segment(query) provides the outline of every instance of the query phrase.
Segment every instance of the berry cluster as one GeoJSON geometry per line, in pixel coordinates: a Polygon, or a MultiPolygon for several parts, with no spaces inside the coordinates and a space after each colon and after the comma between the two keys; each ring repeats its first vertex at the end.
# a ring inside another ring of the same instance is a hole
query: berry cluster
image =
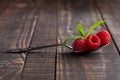
{"type": "Polygon", "coordinates": [[[110,33],[109,35],[108,31],[104,30],[99,31],[97,34],[93,35],[95,34],[90,35],[85,39],[79,38],[75,39],[72,45],[74,51],[84,52],[87,51],[95,50],[99,48],[101,46],[103,46],[109,43],[110,41],[110,33]]]}
{"type": "Polygon", "coordinates": [[[83,29],[83,28],[81,24],[77,24],[76,28],[77,32],[81,35],[77,36],[73,36],[69,37],[64,41],[63,45],[65,45],[68,41],[73,40],[74,40],[72,44],[73,50],[76,51],[81,52],[85,52],[95,50],[99,48],[101,46],[103,46],[109,43],[110,41],[110,35],[108,31],[106,30],[102,30],[100,31],[96,34],[91,34],[92,30],[94,29],[99,25],[105,21],[102,20],[98,20],[100,21],[95,22],[89,29],[86,34],[84,30],[83,29]]]}

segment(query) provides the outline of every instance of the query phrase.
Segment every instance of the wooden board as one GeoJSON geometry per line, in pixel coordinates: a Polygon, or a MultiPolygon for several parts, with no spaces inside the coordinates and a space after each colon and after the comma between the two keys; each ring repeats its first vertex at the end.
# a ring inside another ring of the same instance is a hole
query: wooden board
{"type": "MultiPolygon", "coordinates": [[[[30,43],[33,32],[34,25],[32,25],[36,23],[33,23],[35,18],[34,14],[33,16],[34,11],[35,10],[31,9],[33,4],[30,0],[20,1],[22,0],[10,0],[12,1],[7,0],[3,0],[0,4],[2,4],[0,8],[1,9],[0,12],[0,33],[0,50],[14,48],[21,48],[28,47],[30,43]]],[[[26,56],[26,53],[19,54],[15,54],[7,53],[9,54],[1,53],[0,54],[0,80],[20,80],[20,79],[24,65],[25,60],[26,56]]]]}
{"type": "MultiPolygon", "coordinates": [[[[70,50],[66,49],[67,48],[62,49],[61,47],[58,47],[57,60],[56,76],[56,80],[118,80],[120,79],[119,75],[120,73],[119,69],[120,69],[119,63],[120,65],[120,58],[117,50],[112,40],[111,41],[110,45],[106,47],[96,51],[92,53],[84,54],[70,54],[70,50]]],[[[84,27],[86,31],[88,27],[89,26],[94,22],[99,19],[102,19],[101,15],[98,10],[98,8],[95,4],[97,3],[93,0],[58,0],[58,18],[59,32],[59,36],[58,40],[59,42],[63,42],[66,37],[77,34],[75,32],[75,27],[76,23],[80,22],[84,27]]],[[[94,31],[94,33],[102,29],[108,29],[106,25],[104,24],[100,26],[94,31]]]]}
{"type": "MultiPolygon", "coordinates": [[[[56,0],[37,0],[36,5],[41,4],[40,6],[37,6],[37,13],[38,19],[36,27],[34,33],[33,38],[31,44],[31,46],[37,46],[51,44],[56,44],[57,42],[57,22],[56,24],[57,20],[56,5],[56,0]]],[[[40,50],[33,51],[29,53],[27,57],[26,62],[22,76],[22,78],[20,79],[25,80],[54,80],[55,70],[56,54],[56,47],[52,47],[54,48],[48,48],[40,50]]]]}
{"type": "Polygon", "coordinates": [[[119,54],[120,50],[119,44],[120,46],[119,39],[119,13],[120,5],[119,7],[120,1],[118,0],[113,0],[115,1],[109,0],[0,0],[0,50],[14,48],[23,48],[33,46],[38,46],[42,45],[62,43],[65,39],[66,38],[73,35],[77,35],[75,30],[75,26],[77,23],[81,23],[86,31],[91,24],[100,19],[105,19],[106,22],[95,29],[93,33],[95,33],[100,30],[104,29],[108,30],[111,34],[111,41],[109,45],[94,52],[85,54],[72,54],[70,49],[58,47],[48,48],[33,51],[26,53],[17,54],[7,53],[2,53],[0,52],[0,80],[120,80],[119,73],[120,75],[120,58],[119,54]]]}
{"type": "Polygon", "coordinates": [[[107,0],[103,1],[105,0],[98,1],[100,0],[97,1],[100,13],[102,13],[101,17],[105,19],[106,21],[106,23],[110,32],[111,32],[113,39],[120,54],[120,44],[119,39],[120,41],[120,34],[119,36],[120,32],[120,26],[119,28],[120,24],[119,26],[120,18],[120,13],[119,15],[120,11],[120,4],[119,6],[120,2],[119,0],[113,0],[115,1],[109,0],[107,0]],[[109,6],[106,6],[107,5],[109,6]]]}

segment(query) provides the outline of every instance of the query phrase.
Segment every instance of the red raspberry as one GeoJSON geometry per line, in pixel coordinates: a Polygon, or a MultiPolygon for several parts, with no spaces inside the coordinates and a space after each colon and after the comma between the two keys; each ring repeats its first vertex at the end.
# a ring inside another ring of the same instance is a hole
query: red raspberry
{"type": "Polygon", "coordinates": [[[110,36],[109,32],[105,30],[102,30],[98,32],[97,35],[100,39],[101,41],[101,46],[103,46],[109,43],[110,41],[110,36]]]}
{"type": "Polygon", "coordinates": [[[95,35],[91,35],[89,36],[88,36],[86,40],[87,44],[88,50],[95,50],[99,48],[101,42],[100,41],[99,37],[95,35]]]}
{"type": "Polygon", "coordinates": [[[74,51],[85,52],[87,49],[86,41],[80,38],[79,38],[75,40],[74,41],[72,45],[74,51]]]}

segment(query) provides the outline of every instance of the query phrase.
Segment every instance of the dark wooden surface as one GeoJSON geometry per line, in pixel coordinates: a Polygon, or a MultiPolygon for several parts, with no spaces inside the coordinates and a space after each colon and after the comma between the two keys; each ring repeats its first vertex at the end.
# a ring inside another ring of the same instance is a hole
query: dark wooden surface
{"type": "Polygon", "coordinates": [[[75,25],[79,22],[84,26],[85,30],[94,22],[100,19],[105,19],[106,22],[94,30],[94,33],[100,30],[105,29],[109,31],[111,35],[111,41],[109,45],[94,52],[82,55],[78,54],[71,54],[70,50],[66,48],[57,47],[42,49],[20,54],[4,53],[0,52],[0,80],[120,80],[120,54],[119,56],[120,50],[120,41],[119,43],[120,35],[120,26],[119,28],[120,22],[120,0],[0,0],[0,50],[14,48],[23,48],[27,47],[43,45],[48,44],[53,44],[62,43],[66,37],[76,34],[75,29],[75,25]]]}

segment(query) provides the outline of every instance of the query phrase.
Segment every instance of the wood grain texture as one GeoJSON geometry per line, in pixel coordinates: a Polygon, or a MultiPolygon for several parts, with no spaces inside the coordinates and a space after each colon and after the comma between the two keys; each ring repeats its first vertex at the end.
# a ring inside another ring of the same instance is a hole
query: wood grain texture
{"type": "MultiPolygon", "coordinates": [[[[62,49],[61,47],[58,47],[57,60],[56,76],[56,80],[115,80],[113,79],[118,80],[120,79],[119,74],[120,73],[119,68],[120,68],[119,64],[120,64],[119,60],[120,60],[118,52],[111,39],[111,42],[109,46],[103,48],[92,53],[80,54],[70,54],[70,50],[66,49],[67,48],[62,49]]],[[[60,43],[63,42],[66,37],[77,34],[75,32],[75,27],[76,23],[80,22],[84,26],[85,30],[94,22],[99,19],[102,19],[101,14],[97,8],[95,0],[58,0],[58,20],[59,32],[59,36],[58,40],[60,43]]],[[[100,30],[103,29],[107,29],[107,26],[104,24],[95,29],[93,33],[95,33],[100,30]]]]}
{"type": "MultiPolygon", "coordinates": [[[[39,5],[40,2],[42,4],[39,6],[35,6],[37,7],[38,19],[38,20],[33,37],[31,44],[31,46],[37,46],[51,44],[56,44],[57,42],[57,23],[56,19],[57,21],[56,4],[56,0],[36,0],[36,5],[39,5]]],[[[35,80],[33,79],[38,80],[54,80],[55,70],[55,65],[56,51],[56,47],[52,47],[54,48],[47,48],[40,50],[33,51],[29,53],[27,57],[26,62],[22,76],[21,80],[35,80]]]]}
{"type": "Polygon", "coordinates": [[[98,5],[100,13],[102,13],[101,17],[102,15],[102,19],[103,17],[106,21],[106,25],[107,23],[108,28],[110,31],[112,35],[115,42],[116,46],[119,50],[119,54],[120,52],[120,44],[119,39],[120,41],[120,34],[119,36],[120,32],[120,28],[119,25],[120,27],[119,21],[120,23],[120,13],[119,15],[120,11],[120,4],[119,6],[120,2],[119,0],[113,0],[115,1],[109,0],[104,0],[106,1],[102,0],[97,0],[98,5]]]}
{"type": "Polygon", "coordinates": [[[3,0],[1,0],[0,3],[0,8],[1,6],[0,11],[0,16],[2,14],[11,3],[10,1],[7,2],[3,0]]]}
{"type": "MultiPolygon", "coordinates": [[[[9,6],[5,8],[3,7],[1,7],[1,9],[4,8],[1,12],[0,17],[0,29],[1,32],[0,37],[0,41],[1,47],[0,45],[0,50],[11,48],[24,48],[29,46],[33,32],[35,22],[35,18],[36,18],[33,14],[34,10],[33,9],[31,10],[33,3],[29,0],[22,1],[20,0],[10,0],[12,1],[6,0],[4,4],[4,0],[3,2],[3,6],[9,6]]],[[[20,80],[21,74],[23,69],[26,56],[26,53],[18,54],[10,54],[0,53],[0,80],[20,80]]]]}
{"type": "MultiPolygon", "coordinates": [[[[75,30],[75,26],[77,23],[81,23],[86,31],[91,24],[100,19],[105,19],[106,22],[94,30],[93,33],[95,33],[100,30],[104,29],[108,30],[111,34],[112,37],[109,45],[96,51],[91,53],[81,54],[77,54],[71,53],[71,50],[64,48],[59,47],[47,48],[39,50],[32,51],[27,53],[15,54],[10,54],[12,53],[7,54],[3,53],[0,52],[0,80],[120,80],[119,73],[120,75],[120,59],[119,52],[120,54],[119,32],[120,28],[119,27],[119,20],[120,22],[119,16],[120,16],[119,12],[120,6],[119,7],[120,1],[118,0],[113,0],[115,1],[109,0],[0,0],[0,51],[4,49],[13,48],[23,48],[33,46],[62,43],[65,39],[66,38],[73,35],[77,35],[75,30]]],[[[70,44],[72,43],[71,41],[70,44]]]]}

